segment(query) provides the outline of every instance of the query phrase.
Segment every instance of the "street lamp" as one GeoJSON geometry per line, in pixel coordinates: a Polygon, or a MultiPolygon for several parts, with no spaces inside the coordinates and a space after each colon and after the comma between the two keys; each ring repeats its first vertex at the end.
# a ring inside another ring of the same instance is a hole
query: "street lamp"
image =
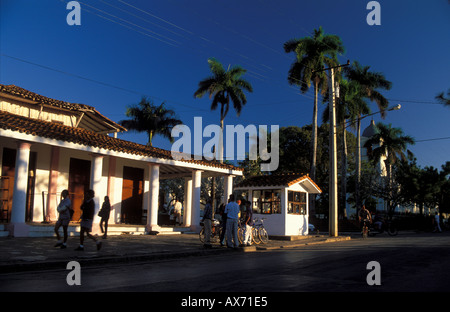
{"type": "MultiPolygon", "coordinates": [[[[400,110],[401,108],[401,104],[397,104],[397,105],[391,107],[386,110],[387,111],[391,111],[400,110]]],[[[375,115],[382,112],[383,111],[378,111],[373,113],[365,115],[364,115],[359,118],[359,120],[361,120],[367,117],[375,115]]],[[[350,120],[345,122],[349,124],[344,127],[347,128],[353,124],[354,124],[355,121],[350,120]]]]}

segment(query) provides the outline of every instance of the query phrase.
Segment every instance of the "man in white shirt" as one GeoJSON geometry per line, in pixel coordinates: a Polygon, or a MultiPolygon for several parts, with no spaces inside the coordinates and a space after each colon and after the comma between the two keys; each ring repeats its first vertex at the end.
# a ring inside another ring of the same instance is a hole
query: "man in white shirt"
{"type": "Polygon", "coordinates": [[[174,207],[175,224],[176,223],[181,225],[182,221],[181,220],[181,215],[182,205],[181,203],[177,198],[174,207]]]}
{"type": "Polygon", "coordinates": [[[239,216],[240,208],[236,202],[235,201],[234,194],[230,195],[230,202],[226,205],[225,210],[226,215],[227,213],[227,230],[226,228],[227,234],[227,242],[228,248],[232,248],[233,246],[233,240],[234,242],[234,248],[235,248],[239,247],[238,234],[238,220],[239,216]]]}

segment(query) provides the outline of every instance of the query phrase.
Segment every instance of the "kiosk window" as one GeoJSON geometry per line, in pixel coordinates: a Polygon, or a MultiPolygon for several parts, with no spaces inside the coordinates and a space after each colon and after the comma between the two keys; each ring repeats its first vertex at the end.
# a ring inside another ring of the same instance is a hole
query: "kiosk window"
{"type": "Polygon", "coordinates": [[[281,190],[254,190],[253,193],[253,212],[260,214],[281,214],[281,190]]]}
{"type": "Polygon", "coordinates": [[[288,213],[291,214],[299,214],[304,215],[307,213],[306,210],[306,193],[302,192],[288,191],[288,213]]]}

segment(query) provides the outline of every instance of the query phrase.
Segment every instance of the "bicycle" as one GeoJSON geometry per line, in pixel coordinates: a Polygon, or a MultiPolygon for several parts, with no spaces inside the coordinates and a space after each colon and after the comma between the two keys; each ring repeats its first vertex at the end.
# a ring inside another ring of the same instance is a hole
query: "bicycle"
{"type": "Polygon", "coordinates": [[[246,225],[240,220],[239,219],[238,228],[238,240],[240,245],[244,245],[243,244],[245,237],[246,225]]]}
{"type": "MultiPolygon", "coordinates": [[[[223,229],[219,221],[217,220],[212,220],[211,232],[210,241],[214,243],[215,243],[219,242],[223,229]]],[[[206,242],[205,241],[205,232],[204,223],[200,221],[200,226],[201,224],[202,228],[199,234],[199,238],[202,243],[206,242]]]]}
{"type": "Polygon", "coordinates": [[[268,243],[269,239],[269,236],[264,226],[264,220],[267,218],[262,218],[260,219],[255,219],[252,231],[253,237],[255,244],[263,243],[264,244],[268,243]],[[257,222],[260,221],[259,223],[257,222]]]}
{"type": "Polygon", "coordinates": [[[362,234],[362,238],[365,239],[367,239],[369,232],[368,220],[363,220],[362,234]]]}

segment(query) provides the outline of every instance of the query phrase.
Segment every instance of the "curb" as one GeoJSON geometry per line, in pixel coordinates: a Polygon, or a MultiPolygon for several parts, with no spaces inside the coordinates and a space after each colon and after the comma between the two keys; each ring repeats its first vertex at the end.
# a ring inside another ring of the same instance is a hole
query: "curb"
{"type": "Polygon", "coordinates": [[[313,245],[328,243],[342,241],[351,240],[351,239],[350,235],[346,237],[326,238],[327,239],[310,242],[300,242],[292,244],[276,246],[269,247],[265,247],[257,246],[256,249],[259,250],[271,250],[289,248],[293,248],[302,246],[313,245]]]}

